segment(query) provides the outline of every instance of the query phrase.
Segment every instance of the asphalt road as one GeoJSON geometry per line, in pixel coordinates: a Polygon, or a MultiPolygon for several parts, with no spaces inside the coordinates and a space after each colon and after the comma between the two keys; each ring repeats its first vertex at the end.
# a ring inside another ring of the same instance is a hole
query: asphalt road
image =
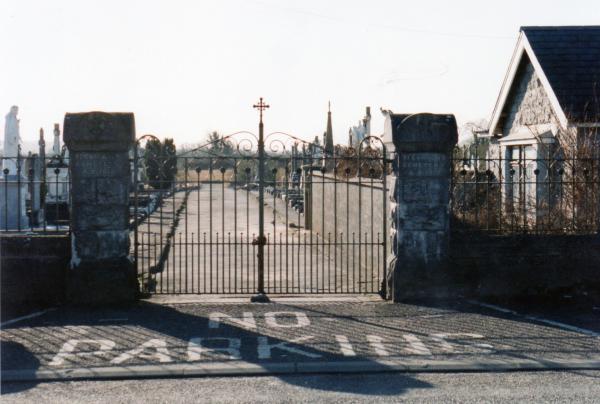
{"type": "Polygon", "coordinates": [[[396,402],[443,403],[458,402],[463,403],[566,402],[597,403],[600,396],[600,371],[581,372],[536,372],[480,373],[408,374],[393,373],[362,375],[328,375],[167,379],[41,383],[36,385],[19,383],[3,384],[2,389],[2,403],[42,402],[50,403],[197,403],[318,402],[345,403],[356,402],[396,402]]]}
{"type": "MultiPolygon", "coordinates": [[[[1,331],[3,376],[12,369],[27,369],[64,374],[67,379],[72,371],[105,369],[131,372],[126,380],[100,380],[47,382],[4,382],[1,402],[97,403],[210,402],[466,402],[597,402],[600,395],[600,371],[565,370],[559,371],[499,371],[495,364],[530,360],[543,365],[554,358],[582,362],[599,357],[598,318],[595,311],[574,310],[567,315],[558,311],[549,312],[532,310],[522,313],[464,301],[417,305],[356,300],[346,302],[288,300],[265,305],[250,305],[246,303],[187,303],[143,302],[127,308],[89,310],[62,308],[4,326],[1,331]],[[232,366],[255,365],[260,367],[275,363],[316,368],[312,374],[272,373],[266,376],[208,377],[163,378],[173,366],[207,366],[220,363],[232,366]],[[354,368],[358,373],[341,374],[331,372],[330,364],[352,367],[355,360],[371,362],[388,358],[405,363],[419,363],[422,370],[413,373],[381,371],[370,373],[354,368]],[[466,374],[442,368],[433,373],[435,361],[440,359],[456,364],[465,361],[483,365],[466,374]],[[150,366],[156,379],[134,377],[143,365],[150,366]],[[98,341],[108,348],[99,353],[98,341]]],[[[511,370],[521,368],[517,363],[511,370]]]]}
{"type": "Polygon", "coordinates": [[[498,363],[503,364],[503,369],[517,369],[534,364],[541,366],[556,361],[578,364],[580,370],[586,364],[597,364],[600,359],[600,339],[596,329],[586,330],[553,321],[499,311],[462,301],[414,304],[392,304],[380,301],[363,301],[357,297],[353,300],[328,302],[314,299],[308,301],[290,300],[260,305],[244,303],[205,303],[171,304],[144,302],[126,308],[100,309],[62,308],[3,327],[1,332],[2,366],[3,377],[8,380],[10,374],[29,374],[35,370],[53,374],[64,371],[67,378],[74,369],[88,369],[95,375],[102,366],[127,372],[136,367],[151,366],[163,375],[182,367],[224,366],[249,371],[249,366],[281,374],[286,368],[288,372],[343,372],[352,366],[354,371],[403,369],[395,364],[416,366],[417,371],[438,366],[443,363],[472,365],[455,369],[483,369],[477,364],[490,364],[484,369],[500,369],[498,363]]]}

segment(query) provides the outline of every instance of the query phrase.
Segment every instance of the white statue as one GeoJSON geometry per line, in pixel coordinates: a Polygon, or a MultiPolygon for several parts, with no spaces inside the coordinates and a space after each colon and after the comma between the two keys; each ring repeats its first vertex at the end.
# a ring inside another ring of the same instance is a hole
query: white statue
{"type": "Polygon", "coordinates": [[[25,229],[29,226],[29,222],[26,211],[27,183],[23,172],[20,173],[21,178],[18,177],[17,163],[20,152],[19,120],[17,118],[18,110],[18,106],[12,106],[9,113],[6,116],[4,138],[2,166],[2,180],[3,184],[0,188],[0,218],[0,228],[8,230],[16,229],[20,230],[25,229]],[[8,170],[8,175],[4,175],[4,170],[8,170]]]}
{"type": "Polygon", "coordinates": [[[19,134],[19,121],[17,118],[18,110],[18,106],[12,106],[9,113],[6,115],[3,151],[3,157],[7,157],[11,159],[3,159],[2,169],[9,169],[9,175],[15,175],[17,172],[17,157],[19,153],[19,146],[21,142],[19,134]]]}

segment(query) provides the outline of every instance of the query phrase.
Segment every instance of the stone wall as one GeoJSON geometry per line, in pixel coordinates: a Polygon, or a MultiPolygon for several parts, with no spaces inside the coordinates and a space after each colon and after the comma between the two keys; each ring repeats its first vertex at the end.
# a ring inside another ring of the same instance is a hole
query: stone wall
{"type": "Polygon", "coordinates": [[[566,293],[583,293],[600,295],[600,236],[594,235],[583,236],[567,235],[505,235],[501,236],[476,233],[464,234],[452,233],[450,242],[451,250],[448,276],[441,280],[434,286],[436,290],[447,295],[460,295],[479,298],[497,298],[502,299],[551,297],[566,293]]]}
{"type": "Polygon", "coordinates": [[[502,129],[503,135],[508,135],[522,126],[551,123],[555,121],[552,107],[545,90],[528,58],[525,57],[518,69],[513,88],[506,103],[504,112],[506,115],[502,129]]]}
{"type": "Polygon", "coordinates": [[[65,296],[65,279],[71,252],[71,244],[69,235],[12,235],[8,237],[0,237],[1,306],[3,315],[18,315],[26,313],[31,310],[55,305],[63,301],[65,296]]]}
{"type": "Polygon", "coordinates": [[[384,242],[384,223],[383,204],[384,192],[381,180],[365,178],[353,178],[347,179],[313,171],[310,179],[311,183],[311,196],[310,200],[311,216],[311,228],[314,234],[324,235],[325,244],[330,239],[332,244],[337,241],[340,245],[339,249],[349,249],[350,257],[350,266],[355,265],[366,269],[367,273],[379,274],[383,272],[383,267],[386,257],[383,256],[383,247],[371,244],[384,242]],[[355,243],[356,246],[361,245],[362,249],[343,246],[345,242],[355,243]]]}

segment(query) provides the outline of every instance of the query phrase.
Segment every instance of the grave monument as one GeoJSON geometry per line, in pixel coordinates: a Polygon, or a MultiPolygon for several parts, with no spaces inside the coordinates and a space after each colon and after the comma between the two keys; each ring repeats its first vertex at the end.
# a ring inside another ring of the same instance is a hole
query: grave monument
{"type": "Polygon", "coordinates": [[[2,165],[2,171],[0,179],[0,229],[5,230],[19,230],[29,228],[29,223],[26,212],[27,181],[22,168],[23,160],[20,155],[21,151],[20,145],[21,141],[19,132],[18,107],[13,105],[5,118],[5,124],[2,165]]]}

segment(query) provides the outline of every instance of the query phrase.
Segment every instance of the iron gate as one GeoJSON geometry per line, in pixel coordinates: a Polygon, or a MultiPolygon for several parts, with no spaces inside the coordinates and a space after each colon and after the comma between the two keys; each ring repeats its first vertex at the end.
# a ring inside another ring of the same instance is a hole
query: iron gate
{"type": "MultiPolygon", "coordinates": [[[[247,131],[214,139],[202,146],[174,157],[151,158],[147,149],[133,156],[132,235],[133,254],[141,285],[146,292],[169,294],[240,294],[359,293],[384,293],[387,248],[386,181],[388,166],[384,146],[379,138],[365,138],[356,149],[337,147],[333,154],[319,146],[282,133],[256,137],[247,131]]],[[[145,135],[138,143],[151,137],[145,135]]]]}

